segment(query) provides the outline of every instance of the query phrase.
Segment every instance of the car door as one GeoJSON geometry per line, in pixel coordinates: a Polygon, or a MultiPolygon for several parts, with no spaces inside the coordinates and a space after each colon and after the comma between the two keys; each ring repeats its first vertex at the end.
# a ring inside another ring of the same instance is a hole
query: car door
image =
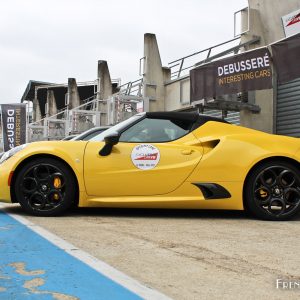
{"type": "MultiPolygon", "coordinates": [[[[198,141],[191,132],[173,141],[167,141],[177,136],[172,135],[173,128],[163,131],[169,133],[168,137],[160,135],[153,138],[145,137],[146,133],[138,127],[138,134],[134,132],[135,127],[131,129],[122,134],[119,143],[113,147],[112,152],[106,156],[99,155],[99,151],[105,143],[92,141],[87,144],[84,161],[84,174],[85,184],[88,195],[93,196],[141,196],[165,194],[171,192],[181,185],[190,174],[199,162],[202,156],[202,148],[198,141]]],[[[161,125],[162,121],[156,121],[155,126],[161,125]]],[[[149,128],[149,124],[147,124],[146,128],[149,128]]]]}

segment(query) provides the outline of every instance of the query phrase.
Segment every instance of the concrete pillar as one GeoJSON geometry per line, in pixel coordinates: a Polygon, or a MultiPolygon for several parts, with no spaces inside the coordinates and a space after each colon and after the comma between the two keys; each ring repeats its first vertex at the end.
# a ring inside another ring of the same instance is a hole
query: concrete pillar
{"type": "Polygon", "coordinates": [[[80,106],[80,98],[77,85],[76,80],[75,78],[68,78],[68,107],[70,110],[79,106],[80,106]]]}
{"type": "Polygon", "coordinates": [[[107,62],[108,61],[100,60],[98,62],[98,77],[97,75],[98,81],[98,88],[97,99],[106,100],[112,95],[112,84],[109,70],[107,62]]]}
{"type": "Polygon", "coordinates": [[[52,90],[47,90],[47,103],[48,111],[46,112],[46,116],[49,117],[54,115],[57,114],[57,109],[56,100],[54,95],[54,91],[52,90]]]}
{"type": "Polygon", "coordinates": [[[147,33],[144,36],[144,55],[145,59],[144,64],[144,69],[143,82],[144,86],[143,91],[143,97],[149,97],[150,101],[150,111],[165,111],[165,91],[164,82],[170,79],[170,71],[166,68],[162,67],[161,59],[157,42],[155,34],[147,33]]]}
{"type": "Polygon", "coordinates": [[[41,117],[41,112],[39,102],[40,101],[36,98],[34,98],[33,101],[33,122],[35,122],[41,120],[42,116],[41,117]]]}
{"type": "Polygon", "coordinates": [[[111,79],[107,61],[103,60],[99,60],[98,63],[98,68],[97,73],[98,83],[97,100],[104,100],[99,103],[98,108],[101,113],[101,120],[100,118],[101,125],[107,125],[108,123],[108,115],[107,110],[110,109],[114,109],[111,107],[109,107],[106,101],[107,100],[112,96],[113,92],[111,79]]]}
{"type": "Polygon", "coordinates": [[[163,77],[164,82],[166,82],[170,80],[171,80],[171,69],[167,67],[162,67],[163,77]]]}
{"type": "MultiPolygon", "coordinates": [[[[261,109],[260,113],[254,114],[247,110],[241,110],[241,125],[255,129],[263,131],[273,133],[273,89],[269,89],[267,90],[260,90],[254,91],[254,104],[258,105],[261,109]]],[[[253,39],[254,36],[260,36],[260,41],[255,44],[251,44],[245,51],[260,47],[265,46],[266,42],[265,29],[260,15],[260,11],[251,7],[251,1],[249,2],[250,6],[248,11],[247,10],[242,12],[242,32],[246,29],[248,25],[248,13],[250,14],[250,28],[249,32],[241,36],[241,43],[243,43],[253,39]]]]}

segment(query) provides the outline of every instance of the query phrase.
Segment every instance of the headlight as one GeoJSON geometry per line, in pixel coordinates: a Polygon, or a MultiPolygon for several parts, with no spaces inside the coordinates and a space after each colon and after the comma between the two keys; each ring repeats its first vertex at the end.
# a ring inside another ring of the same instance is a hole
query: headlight
{"type": "Polygon", "coordinates": [[[3,154],[0,160],[0,164],[1,164],[8,159],[14,155],[18,152],[24,149],[28,144],[25,144],[15,147],[8,151],[3,154]]]}

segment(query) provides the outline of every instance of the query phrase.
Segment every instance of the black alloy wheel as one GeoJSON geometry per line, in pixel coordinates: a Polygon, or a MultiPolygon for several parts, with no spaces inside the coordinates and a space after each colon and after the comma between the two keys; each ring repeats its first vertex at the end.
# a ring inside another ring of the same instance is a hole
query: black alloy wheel
{"type": "Polygon", "coordinates": [[[266,220],[288,220],[300,211],[300,171],[289,163],[283,162],[269,162],[256,169],[250,176],[245,189],[245,204],[247,209],[258,218],[266,220]]]}
{"type": "Polygon", "coordinates": [[[41,159],[43,158],[38,158],[24,165],[18,174],[14,183],[14,188],[16,199],[28,213],[39,216],[54,216],[62,213],[70,207],[74,202],[76,194],[76,189],[75,180],[73,175],[65,164],[57,160],[51,158],[41,159]]]}

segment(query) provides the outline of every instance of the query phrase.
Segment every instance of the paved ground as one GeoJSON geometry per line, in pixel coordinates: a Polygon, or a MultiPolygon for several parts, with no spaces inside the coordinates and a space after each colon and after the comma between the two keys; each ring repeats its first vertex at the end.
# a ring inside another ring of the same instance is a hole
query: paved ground
{"type": "Polygon", "coordinates": [[[127,274],[175,299],[299,299],[300,295],[300,287],[292,290],[276,289],[276,279],[289,280],[300,283],[300,217],[293,221],[285,222],[266,222],[249,219],[241,212],[179,211],[127,210],[105,209],[80,209],[74,210],[62,217],[50,218],[27,217],[18,206],[8,206],[6,211],[20,214],[36,224],[40,225],[75,245],[127,274]]]}
{"type": "Polygon", "coordinates": [[[147,288],[138,282],[99,260],[39,226],[18,215],[6,214],[0,208],[0,300],[46,300],[50,299],[65,300],[88,300],[111,299],[118,300],[159,299],[170,300],[166,296],[152,289],[147,288]]]}

